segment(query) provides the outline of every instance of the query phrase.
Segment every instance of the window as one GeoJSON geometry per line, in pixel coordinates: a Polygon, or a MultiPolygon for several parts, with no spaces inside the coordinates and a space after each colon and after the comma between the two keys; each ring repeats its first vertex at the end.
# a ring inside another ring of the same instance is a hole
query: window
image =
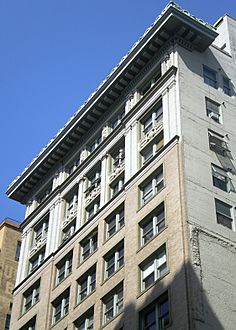
{"type": "Polygon", "coordinates": [[[96,265],[94,266],[80,278],[78,280],[78,303],[82,301],[84,299],[91,293],[95,290],[96,284],[96,265]]]}
{"type": "Polygon", "coordinates": [[[158,71],[154,74],[152,78],[151,77],[147,83],[146,81],[146,85],[145,83],[144,85],[141,89],[141,95],[144,96],[155,84],[161,76],[161,68],[159,65],[158,71]]]}
{"type": "Polygon", "coordinates": [[[223,90],[226,95],[231,96],[230,80],[228,78],[224,77],[223,78],[223,90]]]}
{"type": "Polygon", "coordinates": [[[72,265],[73,253],[72,251],[64,257],[56,266],[57,271],[56,272],[56,284],[58,284],[69,275],[72,271],[72,265]]]}
{"type": "Polygon", "coordinates": [[[81,261],[85,260],[87,258],[95,251],[96,251],[97,247],[97,241],[98,235],[97,230],[93,232],[88,236],[80,243],[81,247],[81,261]]]}
{"type": "Polygon", "coordinates": [[[5,319],[5,323],[4,330],[9,330],[10,328],[11,314],[7,314],[5,319]]]}
{"type": "Polygon", "coordinates": [[[48,230],[49,216],[49,214],[48,214],[41,220],[39,224],[34,227],[34,231],[33,244],[34,245],[42,239],[46,238],[48,230]]]}
{"type": "Polygon", "coordinates": [[[93,330],[94,328],[94,308],[92,307],[85,313],[81,316],[74,322],[76,329],[77,330],[93,330]]]}
{"type": "Polygon", "coordinates": [[[32,319],[27,322],[24,326],[19,329],[21,330],[36,330],[36,317],[35,315],[32,319]]]}
{"type": "Polygon", "coordinates": [[[141,120],[142,125],[143,129],[143,134],[144,136],[148,134],[154,127],[159,126],[157,125],[161,122],[163,115],[163,113],[162,102],[159,102],[155,108],[146,116],[141,120]]]}
{"type": "Polygon", "coordinates": [[[117,287],[105,297],[102,299],[103,303],[103,324],[106,324],[122,311],[123,311],[123,282],[122,285],[120,285],[117,287]]]}
{"type": "Polygon", "coordinates": [[[23,295],[23,313],[24,313],[29,310],[32,306],[38,302],[39,298],[39,292],[40,284],[40,280],[38,280],[35,284],[26,291],[23,295]]]}
{"type": "Polygon", "coordinates": [[[77,192],[73,192],[73,193],[69,195],[66,199],[66,214],[65,214],[67,219],[70,218],[74,218],[72,217],[76,216],[77,211],[78,197],[77,192]]]}
{"type": "Polygon", "coordinates": [[[230,151],[226,142],[223,136],[215,132],[209,130],[208,132],[209,136],[209,146],[211,150],[225,157],[230,155],[230,151]]]}
{"type": "Polygon", "coordinates": [[[45,255],[45,246],[44,248],[40,250],[37,254],[32,257],[29,262],[30,264],[30,272],[31,272],[35,269],[44,261],[45,255]]]}
{"type": "Polygon", "coordinates": [[[92,172],[87,175],[88,181],[88,187],[85,191],[85,201],[87,217],[87,220],[91,219],[92,216],[96,214],[100,207],[100,190],[101,172],[100,163],[92,172]]]}
{"type": "Polygon", "coordinates": [[[211,166],[212,170],[213,185],[218,188],[224,191],[229,192],[230,190],[230,181],[226,171],[223,169],[217,166],[212,164],[211,166]]]}
{"type": "Polygon", "coordinates": [[[216,212],[217,222],[217,223],[222,225],[230,229],[232,229],[233,225],[232,212],[232,206],[229,205],[217,199],[215,199],[216,212]]]}
{"type": "Polygon", "coordinates": [[[16,249],[15,260],[18,261],[19,261],[20,256],[21,242],[19,241],[17,241],[16,249]]]}
{"type": "Polygon", "coordinates": [[[155,303],[153,303],[140,313],[140,325],[141,325],[140,329],[143,330],[162,330],[166,328],[169,324],[170,320],[169,309],[168,293],[164,293],[155,303]]]}
{"type": "Polygon", "coordinates": [[[115,196],[122,188],[124,184],[124,173],[123,175],[118,177],[115,181],[110,184],[110,185],[112,192],[112,196],[115,196]]]}
{"type": "Polygon", "coordinates": [[[153,174],[152,177],[145,181],[145,183],[140,186],[141,192],[142,201],[142,205],[146,204],[148,201],[162,189],[164,185],[163,174],[163,167],[161,166],[156,173],[153,174]]]}
{"type": "Polygon", "coordinates": [[[164,203],[162,203],[156,210],[145,219],[144,220],[140,222],[140,229],[141,247],[145,244],[150,240],[162,230],[165,228],[165,216],[164,203]]]}
{"type": "Polygon", "coordinates": [[[157,152],[163,147],[164,143],[163,135],[163,131],[161,131],[156,137],[154,140],[151,140],[151,143],[147,143],[147,144],[141,151],[142,161],[143,165],[149,161],[152,157],[154,157],[157,152]]]}
{"type": "Polygon", "coordinates": [[[115,129],[121,122],[125,115],[125,111],[123,110],[115,116],[111,121],[110,126],[113,129],[115,129]]]}
{"type": "Polygon", "coordinates": [[[62,243],[64,243],[73,235],[75,231],[76,222],[75,220],[71,222],[70,221],[69,225],[64,228],[62,232],[62,243]]]}
{"type": "Polygon", "coordinates": [[[105,220],[106,222],[106,239],[107,239],[114,235],[124,224],[124,207],[122,204],[122,207],[118,209],[114,212],[105,220]]]}
{"type": "Polygon", "coordinates": [[[102,141],[102,136],[100,132],[100,135],[91,142],[88,149],[89,149],[90,154],[91,153],[100,145],[102,141]]]}
{"type": "Polygon", "coordinates": [[[67,167],[67,172],[69,175],[73,173],[80,164],[80,155],[79,155],[76,160],[72,163],[70,163],[67,167]]]}
{"type": "Polygon", "coordinates": [[[207,116],[212,119],[218,123],[220,123],[220,105],[217,103],[207,98],[206,99],[206,106],[207,116]]]}
{"type": "Polygon", "coordinates": [[[160,278],[166,274],[167,270],[167,266],[166,249],[165,245],[158,249],[156,253],[143,262],[140,266],[141,276],[141,291],[143,291],[160,278]]]}
{"type": "Polygon", "coordinates": [[[215,71],[212,69],[205,66],[203,66],[203,71],[204,83],[205,83],[210,86],[216,88],[217,88],[217,75],[216,71],[215,71]]]}
{"type": "Polygon", "coordinates": [[[52,304],[53,308],[52,319],[52,324],[54,324],[64,317],[64,316],[68,314],[69,310],[69,297],[70,291],[68,288],[64,293],[57,298],[52,304]]]}
{"type": "Polygon", "coordinates": [[[105,278],[108,278],[121,267],[123,266],[124,262],[124,243],[122,240],[122,242],[118,244],[115,248],[104,257],[105,263],[105,278]]]}

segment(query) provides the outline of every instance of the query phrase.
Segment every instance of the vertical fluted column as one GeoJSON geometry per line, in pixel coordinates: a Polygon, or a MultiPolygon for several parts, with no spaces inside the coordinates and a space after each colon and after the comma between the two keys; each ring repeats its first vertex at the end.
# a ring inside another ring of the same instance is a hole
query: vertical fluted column
{"type": "Polygon", "coordinates": [[[80,228],[82,225],[84,221],[84,184],[85,178],[80,178],[78,183],[77,200],[77,208],[76,225],[76,230],[80,228]]]}
{"type": "Polygon", "coordinates": [[[53,252],[54,247],[53,246],[53,235],[55,234],[54,232],[54,228],[55,222],[54,224],[55,219],[54,214],[55,209],[55,205],[54,205],[50,208],[49,215],[48,231],[47,234],[47,240],[45,253],[45,257],[46,257],[52,252],[53,252]]]}
{"type": "Polygon", "coordinates": [[[109,178],[108,177],[109,173],[108,158],[108,154],[106,154],[102,156],[101,163],[101,184],[100,201],[100,207],[102,207],[108,200],[108,191],[109,187],[108,186],[108,182],[109,178]]]}

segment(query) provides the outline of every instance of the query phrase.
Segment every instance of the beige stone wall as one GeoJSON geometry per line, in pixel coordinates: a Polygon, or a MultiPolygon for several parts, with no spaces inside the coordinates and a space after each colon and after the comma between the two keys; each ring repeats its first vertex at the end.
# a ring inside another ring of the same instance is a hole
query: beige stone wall
{"type": "Polygon", "coordinates": [[[186,300],[185,273],[185,257],[183,236],[180,182],[179,161],[179,147],[176,143],[164,156],[153,160],[153,162],[129,182],[125,191],[120,194],[91,225],[80,231],[74,239],[62,248],[35,273],[25,280],[15,294],[12,326],[12,330],[18,329],[37,314],[37,330],[50,329],[52,313],[51,302],[70,286],[70,306],[69,314],[52,327],[56,329],[73,329],[73,322],[94,304],[94,329],[101,329],[102,309],[102,298],[122,281],[124,285],[124,311],[103,328],[108,329],[118,329],[124,325],[128,329],[138,329],[139,312],[168,289],[171,306],[171,329],[184,329],[188,321],[186,300]],[[140,293],[140,274],[138,265],[165,243],[166,244],[168,260],[168,274],[144,292],[140,293]],[[165,202],[166,228],[140,249],[138,223],[144,218],[163,201],[165,202]],[[139,185],[154,172],[163,163],[165,187],[144,206],[140,208],[139,185]],[[115,273],[108,279],[104,281],[104,255],[122,240],[124,240],[124,266],[115,273]],[[77,289],[77,279],[96,263],[96,290],[81,303],[76,305],[77,289]],[[105,242],[105,218],[123,202],[125,206],[125,225],[112,237],[105,242]],[[79,242],[97,227],[98,229],[98,250],[80,265],[79,261],[80,247],[79,242]],[[22,315],[18,312],[22,310],[22,294],[41,276],[40,299],[28,312],[22,315]],[[73,271],[65,280],[55,287],[55,264],[73,249],[73,271]]]}
{"type": "Polygon", "coordinates": [[[7,221],[6,221],[0,225],[0,329],[4,329],[6,315],[10,312],[9,308],[13,298],[12,295],[12,291],[14,287],[15,283],[18,261],[15,260],[16,252],[17,241],[21,241],[21,235],[18,226],[12,225],[7,221]]]}

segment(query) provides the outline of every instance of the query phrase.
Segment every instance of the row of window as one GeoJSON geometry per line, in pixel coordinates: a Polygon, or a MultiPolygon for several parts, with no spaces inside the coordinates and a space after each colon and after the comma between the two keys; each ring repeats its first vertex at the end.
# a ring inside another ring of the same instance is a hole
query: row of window
{"type": "Polygon", "coordinates": [[[208,85],[212,87],[218,89],[216,88],[221,87],[223,91],[226,95],[231,96],[231,84],[230,79],[222,75],[221,76],[214,70],[204,65],[203,68],[203,74],[204,82],[208,85]]]}
{"type": "MultiPolygon", "coordinates": [[[[170,305],[167,291],[144,309],[139,312],[139,330],[152,330],[156,329],[161,330],[165,329],[170,323],[170,305]]],[[[102,324],[105,325],[115,317],[124,311],[123,292],[123,283],[121,283],[102,299],[103,304],[103,319],[102,324]]],[[[83,314],[77,319],[73,322],[76,329],[79,330],[94,330],[94,305],[83,314]]],[[[53,317],[54,323],[55,323],[61,318],[68,313],[69,303],[69,291],[68,289],[57,303],[54,308],[53,317]]],[[[26,324],[20,330],[36,330],[36,315],[26,324]]],[[[119,328],[121,330],[124,328],[119,328]]]]}
{"type": "MultiPolygon", "coordinates": [[[[154,283],[165,275],[166,275],[168,269],[167,266],[166,245],[162,245],[158,250],[139,265],[140,277],[141,281],[140,286],[140,292],[144,291],[150,287],[154,283]]],[[[103,305],[103,324],[105,324],[120,312],[123,308],[123,283],[122,285],[114,289],[102,299],[103,305]]],[[[77,280],[78,286],[77,303],[81,302],[96,289],[96,265],[94,265],[84,274],[77,280]]],[[[52,302],[52,324],[56,323],[68,313],[69,309],[69,302],[70,288],[68,288],[58,297],[52,302]]],[[[124,249],[123,242],[116,247],[114,251],[107,256],[105,271],[106,276],[109,277],[124,264],[124,249]]],[[[40,279],[35,284],[24,293],[23,312],[27,311],[35,304],[39,301],[40,279]]],[[[72,255],[70,254],[64,265],[72,263],[72,255]]],[[[64,274],[71,272],[71,268],[64,268],[64,274]]],[[[58,268],[58,276],[62,272],[58,268]]]]}

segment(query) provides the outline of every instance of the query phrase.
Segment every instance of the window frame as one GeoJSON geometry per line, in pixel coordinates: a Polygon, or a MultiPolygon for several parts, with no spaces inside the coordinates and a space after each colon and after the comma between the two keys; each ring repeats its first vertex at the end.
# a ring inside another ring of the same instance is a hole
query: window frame
{"type": "Polygon", "coordinates": [[[222,76],[222,89],[224,93],[225,94],[229,96],[231,96],[231,83],[230,79],[224,76],[222,76]]]}
{"type": "Polygon", "coordinates": [[[203,77],[204,83],[216,89],[218,88],[218,80],[217,71],[205,65],[203,65],[203,77]],[[213,77],[214,76],[216,77],[213,77]]]}
{"type": "Polygon", "coordinates": [[[235,226],[234,222],[233,211],[233,207],[223,201],[216,198],[215,197],[215,201],[216,219],[217,223],[231,230],[234,230],[234,226],[235,226]],[[219,209],[219,205],[228,208],[229,214],[224,213],[220,210],[219,209]],[[226,224],[227,222],[231,225],[230,226],[226,224]]]}
{"type": "Polygon", "coordinates": [[[155,196],[164,188],[164,172],[163,163],[162,165],[158,167],[158,169],[154,172],[145,180],[139,186],[140,193],[141,197],[141,206],[145,205],[155,196]],[[145,192],[145,191],[147,187],[147,192],[145,192]],[[157,187],[160,186],[159,188],[157,187]]]}
{"type": "Polygon", "coordinates": [[[98,228],[97,228],[93,231],[80,242],[80,263],[81,263],[85,260],[91,255],[98,249],[98,228]],[[82,256],[86,253],[84,253],[84,248],[87,244],[84,243],[88,241],[89,248],[86,251],[86,252],[89,251],[89,254],[85,257],[82,256]],[[93,240],[95,238],[97,239],[94,241],[93,240]],[[94,246],[94,242],[95,242],[95,248],[94,246]]]}
{"type": "Polygon", "coordinates": [[[72,250],[56,264],[56,275],[55,284],[58,285],[66,278],[72,273],[73,261],[73,250],[72,250]],[[61,275],[62,273],[63,275],[63,277],[61,279],[61,275]],[[60,272],[61,268],[62,270],[61,274],[60,273],[60,272]]]}
{"type": "Polygon", "coordinates": [[[36,269],[42,264],[45,258],[45,244],[44,247],[37,252],[34,256],[29,259],[29,273],[33,272],[36,269]],[[37,260],[37,264],[33,267],[32,268],[33,261],[34,261],[37,260]]]}
{"type": "Polygon", "coordinates": [[[108,279],[116,272],[121,268],[123,267],[124,263],[124,240],[123,240],[120,242],[110,251],[103,257],[104,261],[104,280],[108,279]],[[109,270],[113,268],[114,270],[110,273],[109,274],[109,270]],[[111,265],[110,262],[110,261],[112,261],[111,265]]]}
{"type": "Polygon", "coordinates": [[[222,124],[222,113],[220,104],[215,101],[211,99],[206,97],[205,99],[206,111],[208,117],[217,123],[222,124]]]}
{"type": "Polygon", "coordinates": [[[166,227],[166,216],[165,205],[164,200],[163,202],[159,204],[155,210],[153,211],[147,216],[139,222],[140,241],[140,245],[141,247],[145,245],[150,241],[156,236],[162,232],[166,227]],[[152,224],[151,228],[144,233],[144,227],[150,223],[152,224]],[[144,235],[146,238],[147,234],[149,238],[146,240],[144,239],[144,235]],[[149,234],[152,230],[152,234],[150,237],[149,234]],[[159,230],[159,226],[160,224],[160,228],[159,230]],[[162,217],[159,216],[163,215],[162,217]]]}
{"type": "Polygon", "coordinates": [[[22,312],[22,314],[24,314],[29,310],[39,301],[40,289],[40,279],[39,279],[28,289],[23,293],[22,312]]]}
{"type": "Polygon", "coordinates": [[[147,290],[155,283],[164,277],[168,272],[168,260],[166,244],[164,244],[158,248],[154,253],[142,262],[139,266],[141,283],[140,284],[140,291],[143,292],[147,290]],[[152,275],[153,279],[150,283],[146,285],[146,280],[151,277],[149,276],[152,275]],[[145,270],[147,273],[147,275],[145,275],[145,270]],[[164,265],[164,270],[162,270],[162,269],[164,265]],[[146,270],[149,268],[149,271],[146,270]],[[145,267],[148,266],[147,268],[145,267]]]}
{"type": "Polygon", "coordinates": [[[122,204],[105,219],[105,239],[107,240],[111,237],[116,234],[116,232],[120,230],[125,224],[125,215],[124,204],[122,204]],[[110,228],[109,229],[109,224],[111,224],[114,220],[114,225],[110,228]],[[114,227],[115,231],[110,234],[109,233],[114,227]]]}
{"type": "Polygon", "coordinates": [[[228,171],[214,164],[211,164],[213,186],[226,192],[230,192],[230,179],[228,175],[228,171]]]}
{"type": "Polygon", "coordinates": [[[93,330],[94,328],[94,306],[92,306],[92,307],[80,316],[74,321],[74,325],[76,330],[80,330],[80,329],[81,325],[83,327],[81,329],[86,330],[93,330]]]}
{"type": "Polygon", "coordinates": [[[77,294],[77,304],[79,304],[83,301],[91,294],[96,290],[96,264],[95,264],[84,274],[77,280],[78,287],[77,294]],[[87,293],[82,297],[81,297],[84,291],[87,293]],[[83,288],[82,289],[84,283],[87,285],[83,288]]]}
{"type": "Polygon", "coordinates": [[[58,297],[51,303],[52,307],[52,315],[51,324],[53,325],[57,323],[65,316],[69,313],[69,309],[70,305],[69,303],[70,297],[70,288],[68,288],[58,297]],[[58,316],[59,314],[59,318],[55,318],[58,316]]]}
{"type": "Polygon", "coordinates": [[[114,319],[114,318],[124,310],[124,295],[123,282],[120,284],[110,292],[104,297],[102,298],[103,308],[103,319],[102,317],[103,322],[102,323],[104,326],[114,319]],[[107,317],[106,314],[110,312],[112,312],[112,316],[111,317],[107,317]],[[112,302],[111,307],[108,307],[107,309],[107,305],[111,302],[112,302]],[[121,302],[121,307],[119,307],[119,306],[121,302]],[[121,294],[121,295],[119,298],[119,294],[121,294]]]}

